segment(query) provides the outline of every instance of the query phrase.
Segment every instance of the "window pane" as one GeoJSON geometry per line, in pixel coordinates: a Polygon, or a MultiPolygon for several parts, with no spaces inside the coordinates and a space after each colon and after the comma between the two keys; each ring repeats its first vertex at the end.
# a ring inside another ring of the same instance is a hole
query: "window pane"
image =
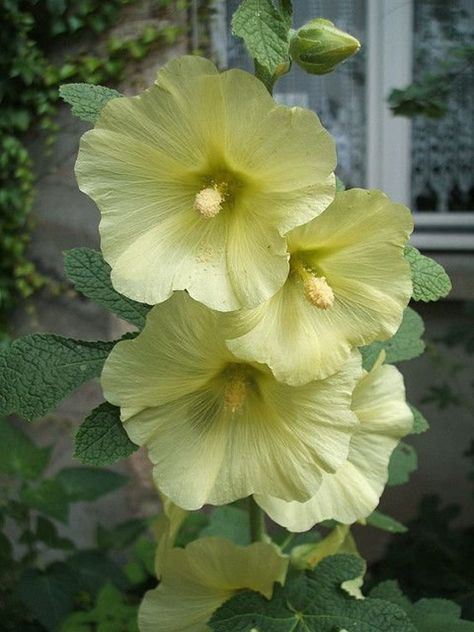
{"type": "Polygon", "coordinates": [[[449,94],[447,114],[440,118],[414,117],[412,128],[412,198],[413,209],[419,212],[449,212],[474,211],[474,184],[472,166],[474,151],[474,127],[473,123],[474,89],[474,69],[467,61],[457,62],[450,71],[447,65],[456,58],[453,49],[474,45],[473,21],[474,17],[474,3],[470,0],[415,0],[414,67],[414,81],[418,80],[430,73],[450,72],[440,85],[440,91],[445,86],[449,94]]]}
{"type": "MultiPolygon", "coordinates": [[[[357,55],[338,67],[336,72],[320,77],[308,75],[295,66],[289,75],[281,79],[276,85],[275,94],[276,100],[287,105],[299,105],[310,108],[317,112],[324,126],[328,128],[336,140],[338,152],[338,175],[348,187],[363,186],[365,182],[366,162],[366,120],[365,97],[365,56],[363,48],[357,55]]],[[[365,41],[366,0],[298,0],[294,5],[294,27],[298,28],[312,18],[323,17],[332,21],[340,28],[349,32],[361,41],[365,41]]],[[[242,41],[231,36],[228,42],[228,61],[230,66],[252,69],[242,41]]],[[[227,26],[230,34],[230,20],[240,0],[227,0],[227,26]]]]}

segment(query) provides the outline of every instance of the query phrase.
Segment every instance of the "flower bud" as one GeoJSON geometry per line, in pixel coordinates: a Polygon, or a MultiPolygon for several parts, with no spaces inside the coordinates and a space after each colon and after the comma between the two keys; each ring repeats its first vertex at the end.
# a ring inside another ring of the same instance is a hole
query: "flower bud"
{"type": "Polygon", "coordinates": [[[322,75],[333,71],[337,65],[357,52],[360,47],[359,41],[347,33],[336,28],[331,21],[321,18],[317,18],[309,22],[294,33],[290,41],[290,54],[293,61],[310,74],[322,75]]]}

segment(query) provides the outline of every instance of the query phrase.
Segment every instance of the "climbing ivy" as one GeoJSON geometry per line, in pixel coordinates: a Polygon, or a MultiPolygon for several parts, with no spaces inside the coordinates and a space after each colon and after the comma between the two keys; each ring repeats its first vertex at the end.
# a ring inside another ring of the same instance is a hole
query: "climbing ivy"
{"type": "MultiPolygon", "coordinates": [[[[2,52],[0,62],[0,338],[5,334],[11,312],[21,299],[29,296],[46,281],[35,269],[27,254],[31,225],[30,214],[34,197],[34,178],[31,159],[25,141],[26,134],[42,130],[45,135],[45,148],[53,141],[56,128],[54,117],[59,100],[58,89],[60,83],[77,81],[97,84],[114,85],[121,81],[128,63],[143,59],[152,47],[172,45],[180,35],[180,28],[166,23],[161,27],[148,26],[132,40],[109,36],[105,43],[88,45],[86,50],[80,50],[79,42],[90,34],[94,35],[94,42],[116,22],[122,10],[137,0],[12,0],[2,0],[2,52]],[[78,43],[78,53],[65,55],[60,61],[51,58],[53,52],[65,47],[66,42],[71,49],[73,43],[78,43]]],[[[173,4],[170,0],[155,0],[156,17],[166,17],[166,9],[173,4]]]]}

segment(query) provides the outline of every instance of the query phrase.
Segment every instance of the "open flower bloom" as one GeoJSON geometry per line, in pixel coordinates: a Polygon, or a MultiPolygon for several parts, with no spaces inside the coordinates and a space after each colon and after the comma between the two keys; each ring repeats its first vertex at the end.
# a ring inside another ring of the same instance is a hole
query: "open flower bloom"
{"type": "Polygon", "coordinates": [[[413,423],[413,415],[405,400],[405,390],[402,375],[393,365],[382,365],[384,354],[381,354],[378,361],[371,371],[361,379],[354,390],[352,407],[361,423],[351,440],[348,459],[335,473],[324,475],[322,483],[314,497],[307,502],[285,502],[277,498],[257,496],[256,500],[274,521],[295,532],[308,530],[315,524],[328,519],[333,519],[341,523],[350,524],[369,515],[377,506],[388,477],[388,466],[391,454],[401,438],[412,430],[413,423]]]}
{"type": "Polygon", "coordinates": [[[412,288],[409,266],[403,255],[404,247],[413,226],[408,208],[391,202],[382,192],[353,189],[339,194],[326,211],[306,225],[294,229],[288,235],[291,272],[283,288],[267,302],[252,310],[244,310],[229,315],[229,349],[242,359],[269,364],[277,379],[292,384],[302,384],[315,379],[323,379],[336,371],[347,359],[353,347],[365,345],[376,339],[386,339],[395,333],[401,322],[403,311],[410,299],[412,288]]]}
{"type": "Polygon", "coordinates": [[[238,546],[223,538],[214,537],[196,540],[183,549],[174,548],[170,553],[163,568],[160,585],[155,589],[146,593],[139,611],[139,632],[207,632],[211,629],[206,625],[213,613],[239,590],[248,589],[258,592],[270,599],[272,595],[274,582],[284,583],[288,565],[288,558],[281,555],[277,547],[267,543],[255,543],[246,547],[238,546]]]}
{"type": "Polygon", "coordinates": [[[219,311],[235,310],[243,306],[255,306],[272,296],[283,284],[288,274],[288,256],[284,234],[293,227],[305,223],[323,211],[335,197],[335,152],[333,140],[322,127],[316,115],[308,110],[277,105],[259,80],[246,72],[233,69],[220,74],[211,62],[201,57],[185,56],[169,62],[159,73],[155,85],[138,96],[113,99],[106,104],[94,128],[83,136],[76,167],[79,188],[95,200],[102,214],[100,228],[102,252],[112,268],[112,282],[116,290],[133,299],[150,304],[157,304],[167,299],[175,289],[187,289],[193,298],[219,311]]]}
{"type": "Polygon", "coordinates": [[[168,302],[156,306],[149,312],[144,330],[135,339],[119,342],[106,360],[102,376],[102,384],[106,399],[121,408],[121,416],[125,429],[134,443],[146,446],[154,466],[154,477],[157,487],[176,504],[186,509],[198,509],[204,504],[226,504],[254,493],[267,494],[288,500],[307,501],[318,487],[325,472],[334,472],[346,460],[350,439],[359,422],[350,407],[353,388],[362,373],[360,355],[356,350],[341,371],[327,379],[296,388],[277,382],[267,366],[239,361],[227,348],[220,322],[222,315],[208,309],[182,292],[176,292],[168,302]]]}

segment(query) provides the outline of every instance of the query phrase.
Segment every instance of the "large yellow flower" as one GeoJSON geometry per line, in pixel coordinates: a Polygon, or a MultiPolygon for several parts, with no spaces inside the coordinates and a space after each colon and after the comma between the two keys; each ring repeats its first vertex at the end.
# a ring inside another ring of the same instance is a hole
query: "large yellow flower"
{"type": "Polygon", "coordinates": [[[353,388],[362,373],[360,354],[356,351],[339,372],[325,380],[295,388],[278,382],[266,366],[239,361],[226,347],[220,320],[222,316],[191,299],[185,292],[176,292],[169,301],[154,307],[149,313],[144,331],[136,338],[118,343],[106,361],[102,376],[102,384],[106,399],[121,408],[121,418],[132,441],[147,447],[154,466],[154,476],[157,487],[179,506],[190,510],[200,508],[204,503],[225,504],[254,493],[267,494],[289,500],[307,501],[318,487],[325,472],[334,472],[346,460],[350,440],[358,422],[350,407],[353,388]]]}
{"type": "Polygon", "coordinates": [[[382,364],[383,353],[373,369],[361,379],[354,390],[352,407],[361,423],[352,438],[347,461],[333,474],[325,474],[321,485],[312,499],[304,503],[294,502],[285,502],[277,498],[257,496],[256,500],[274,520],[291,531],[306,531],[315,524],[328,519],[333,519],[346,524],[350,524],[369,515],[377,506],[388,477],[388,465],[390,457],[400,438],[411,431],[413,424],[413,415],[405,400],[405,390],[402,376],[394,366],[382,364]]]}
{"type": "Polygon", "coordinates": [[[137,97],[112,99],[104,108],[94,128],[83,136],[76,168],[79,187],[94,199],[102,213],[100,228],[102,251],[112,270],[112,283],[119,292],[138,301],[155,304],[165,301],[175,289],[187,289],[192,297],[217,310],[226,311],[259,304],[273,295],[283,284],[288,274],[288,258],[284,234],[292,228],[308,221],[323,211],[334,198],[335,151],[333,142],[313,112],[276,105],[260,81],[246,72],[234,69],[220,74],[212,63],[204,58],[185,56],[171,61],[160,71],[155,85],[137,97]]]}
{"type": "Polygon", "coordinates": [[[353,189],[337,195],[335,201],[319,216],[310,222],[291,231],[288,235],[291,273],[282,289],[265,303],[256,308],[230,314],[229,347],[238,357],[268,364],[277,378],[290,384],[302,384],[314,379],[322,379],[335,372],[347,360],[352,348],[392,336],[398,328],[412,291],[409,266],[403,255],[403,249],[413,226],[410,212],[407,208],[391,202],[382,192],[353,189]]]}
{"type": "Polygon", "coordinates": [[[173,549],[168,555],[161,576],[160,586],[146,594],[139,610],[139,628],[141,632],[207,632],[211,629],[206,625],[213,613],[239,590],[247,589],[259,592],[269,599],[272,595],[274,582],[284,583],[289,559],[281,555],[276,546],[265,543],[255,543],[245,547],[238,546],[222,538],[197,539],[184,549],[173,549]]]}

